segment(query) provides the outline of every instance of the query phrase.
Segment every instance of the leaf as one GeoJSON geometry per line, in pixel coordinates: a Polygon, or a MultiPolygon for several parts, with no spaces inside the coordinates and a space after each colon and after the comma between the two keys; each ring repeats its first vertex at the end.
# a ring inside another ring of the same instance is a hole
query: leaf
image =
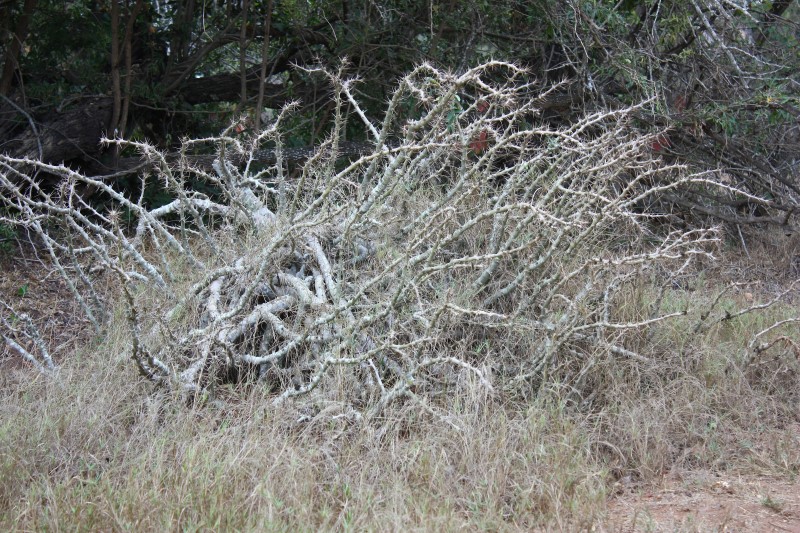
{"type": "Polygon", "coordinates": [[[460,113],[460,112],[454,109],[449,111],[446,119],[448,132],[452,132],[455,124],[460,113]]]}
{"type": "Polygon", "coordinates": [[[651,147],[652,151],[657,152],[667,149],[671,147],[671,143],[669,137],[664,134],[659,134],[651,143],[651,147]]]}
{"type": "Polygon", "coordinates": [[[468,144],[472,152],[477,155],[482,153],[488,149],[488,133],[486,130],[482,130],[475,139],[474,139],[468,144]]]}

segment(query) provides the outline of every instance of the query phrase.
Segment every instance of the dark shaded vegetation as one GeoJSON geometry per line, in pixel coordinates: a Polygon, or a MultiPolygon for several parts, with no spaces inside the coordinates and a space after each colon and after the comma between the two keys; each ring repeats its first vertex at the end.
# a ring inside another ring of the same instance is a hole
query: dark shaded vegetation
{"type": "MultiPolygon", "coordinates": [[[[49,0],[5,1],[0,8],[2,82],[0,86],[0,150],[14,157],[32,157],[96,175],[136,172],[144,166],[136,154],[104,146],[98,141],[104,135],[151,142],[161,150],[176,150],[182,138],[215,135],[236,120],[238,135],[256,131],[290,100],[301,104],[286,146],[316,146],[329,132],[334,104],[329,86],[308,68],[336,69],[345,61],[344,75],[360,77],[359,93],[369,117],[376,122],[399,77],[423,60],[458,73],[492,57],[527,67],[529,80],[538,80],[536,115],[530,118],[553,126],[569,126],[591,111],[642,103],[635,121],[651,150],[668,162],[686,164],[696,170],[724,170],[733,186],[758,198],[693,188],[664,196],[642,208],[663,220],[689,226],[708,216],[732,225],[767,222],[793,229],[800,190],[797,177],[798,127],[798,9],[793,1],[753,2],[600,0],[567,2],[503,0],[499,1],[435,2],[410,0],[277,2],[248,0],[212,2],[96,1],[56,2],[49,0]],[[558,82],[561,86],[540,99],[541,91],[558,82]]],[[[365,141],[364,127],[352,124],[343,135],[353,141],[365,141]]],[[[414,102],[406,102],[405,113],[414,115],[414,102]]]]}

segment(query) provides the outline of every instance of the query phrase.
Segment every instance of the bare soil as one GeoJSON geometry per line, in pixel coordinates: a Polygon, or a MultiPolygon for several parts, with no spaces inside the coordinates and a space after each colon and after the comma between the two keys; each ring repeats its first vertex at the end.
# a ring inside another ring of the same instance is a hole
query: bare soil
{"type": "MultiPolygon", "coordinates": [[[[0,258],[0,298],[12,306],[17,313],[25,313],[29,315],[40,331],[56,363],[91,338],[93,332],[89,321],[85,319],[60,275],[55,271],[48,268],[39,260],[22,258],[0,258]]],[[[5,369],[19,368],[26,365],[19,355],[10,351],[6,343],[0,341],[0,368],[5,369]]]]}
{"type": "Polygon", "coordinates": [[[632,490],[621,484],[618,493],[609,503],[607,525],[601,530],[612,532],[636,532],[641,531],[668,532],[800,532],[800,484],[783,479],[750,475],[717,474],[701,471],[687,471],[664,480],[662,486],[644,490],[632,490]]]}

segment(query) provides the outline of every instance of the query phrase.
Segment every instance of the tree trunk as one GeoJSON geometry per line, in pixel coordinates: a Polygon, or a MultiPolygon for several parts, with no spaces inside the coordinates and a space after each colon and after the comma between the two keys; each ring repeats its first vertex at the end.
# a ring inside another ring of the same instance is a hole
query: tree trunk
{"type": "Polygon", "coordinates": [[[18,59],[24,42],[27,38],[28,32],[28,28],[32,14],[36,8],[38,0],[26,0],[17,25],[6,50],[6,55],[1,78],[0,79],[0,94],[4,95],[8,95],[10,91],[14,74],[18,68],[18,59]]]}

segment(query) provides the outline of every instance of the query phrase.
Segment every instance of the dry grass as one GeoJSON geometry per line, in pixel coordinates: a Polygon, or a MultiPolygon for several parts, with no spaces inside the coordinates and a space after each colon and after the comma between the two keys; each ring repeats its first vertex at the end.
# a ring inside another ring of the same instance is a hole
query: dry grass
{"type": "MultiPolygon", "coordinates": [[[[345,410],[334,402],[309,409],[301,402],[274,407],[262,387],[220,389],[215,401],[190,408],[141,380],[128,360],[123,316],[117,318],[106,341],[65,359],[55,379],[25,367],[2,373],[0,431],[0,528],[7,530],[444,530],[585,529],[604,520],[605,503],[620,478],[637,485],[651,483],[670,471],[701,468],[794,477],[800,468],[799,436],[791,430],[797,416],[799,371],[793,351],[776,345],[759,363],[743,369],[740,361],[749,336],[794,311],[786,305],[713,326],[692,338],[686,334],[696,317],[690,316],[655,328],[640,352],[664,361],[663,367],[647,368],[609,356],[592,371],[600,394],[577,402],[569,388],[554,385],[533,400],[487,395],[476,384],[465,384],[432,414],[408,402],[391,405],[380,419],[366,421],[325,415],[345,410]]],[[[663,306],[681,306],[683,299],[710,301],[714,291],[707,285],[692,292],[670,291],[663,306]]],[[[741,293],[723,298],[720,308],[738,308],[749,303],[741,293]]]]}
{"type": "MultiPolygon", "coordinates": [[[[227,402],[202,409],[186,409],[169,398],[148,395],[132,371],[118,372],[128,362],[106,358],[105,380],[86,383],[77,356],[74,364],[65,364],[57,382],[38,375],[31,381],[6,379],[3,385],[2,462],[2,529],[163,530],[310,530],[513,529],[568,523],[579,508],[588,523],[601,510],[607,481],[604,468],[592,459],[586,434],[556,408],[542,405],[511,409],[467,398],[446,417],[461,430],[428,417],[394,411],[377,424],[353,424],[321,417],[298,423],[301,413],[282,407],[274,410],[256,388],[238,398],[232,390],[227,402]]],[[[100,357],[120,351],[108,344],[90,356],[100,357]]]]}

